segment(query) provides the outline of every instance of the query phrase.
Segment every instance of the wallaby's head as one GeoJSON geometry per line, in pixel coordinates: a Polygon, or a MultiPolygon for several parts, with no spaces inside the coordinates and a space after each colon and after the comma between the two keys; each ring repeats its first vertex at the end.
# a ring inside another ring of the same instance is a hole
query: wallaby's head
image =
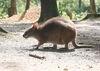
{"type": "Polygon", "coordinates": [[[34,37],[36,31],[38,27],[38,23],[36,22],[35,22],[32,27],[27,30],[23,35],[24,38],[34,37]]]}

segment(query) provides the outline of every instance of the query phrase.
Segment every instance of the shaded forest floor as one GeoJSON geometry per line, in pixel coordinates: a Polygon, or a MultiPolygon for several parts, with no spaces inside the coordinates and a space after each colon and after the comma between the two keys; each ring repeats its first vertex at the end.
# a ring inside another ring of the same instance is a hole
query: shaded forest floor
{"type": "MultiPolygon", "coordinates": [[[[30,50],[34,47],[30,47],[33,45],[37,45],[37,40],[31,38],[29,39],[24,39],[22,36],[25,30],[31,26],[32,24],[33,23],[16,22],[0,21],[0,26],[5,29],[9,31],[9,33],[7,34],[3,34],[5,33],[0,32],[0,71],[100,71],[100,21],[96,19],[94,20],[87,20],[78,22],[78,20],[75,25],[76,25],[78,34],[77,35],[76,42],[82,44],[82,45],[85,44],[92,45],[95,47],[93,48],[88,48],[76,49],[72,51],[61,51],[57,50],[43,49],[43,47],[52,47],[52,44],[45,44],[42,46],[41,46],[39,50],[32,51],[30,50]],[[44,60],[32,57],[29,56],[29,54],[32,54],[40,56],[44,56],[45,58],[44,60]]],[[[70,42],[69,47],[71,49],[73,49],[74,48],[70,42]]],[[[65,47],[62,45],[58,45],[58,49],[59,48],[65,47]]]]}

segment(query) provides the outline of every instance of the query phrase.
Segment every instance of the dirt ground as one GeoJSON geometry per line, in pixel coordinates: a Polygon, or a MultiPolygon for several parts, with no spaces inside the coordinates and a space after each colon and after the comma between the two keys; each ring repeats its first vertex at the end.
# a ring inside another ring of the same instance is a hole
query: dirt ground
{"type": "MultiPolygon", "coordinates": [[[[32,24],[31,22],[37,21],[39,16],[40,16],[40,9],[40,8],[38,7],[30,9],[25,12],[21,14],[15,15],[2,21],[0,19],[0,27],[1,27],[9,31],[8,35],[0,32],[0,71],[99,71],[100,69],[100,50],[99,46],[100,42],[100,36],[99,38],[100,32],[100,23],[99,19],[93,20],[89,20],[78,22],[76,22],[77,32],[78,32],[77,37],[77,43],[84,44],[86,44],[94,46],[94,48],[87,48],[77,49],[73,50],[74,47],[73,47],[71,43],[69,45],[70,51],[62,51],[58,49],[56,50],[44,49],[42,48],[45,47],[52,47],[52,44],[45,44],[42,46],[41,46],[39,50],[32,51],[32,45],[36,45],[38,44],[37,40],[31,38],[29,39],[24,39],[22,36],[25,30],[31,26],[32,24]],[[29,54],[33,54],[41,57],[45,57],[45,59],[37,59],[39,58],[30,57],[29,54]],[[12,21],[16,21],[17,22],[12,22],[12,21]]],[[[60,48],[65,47],[62,45],[58,45],[58,48],[60,48]]],[[[35,49],[35,46],[34,47],[35,49]]]]}
{"type": "MultiPolygon", "coordinates": [[[[76,25],[78,34],[77,35],[76,42],[81,44],[81,45],[85,44],[92,45],[95,47],[93,48],[84,48],[72,50],[74,48],[71,43],[69,45],[70,51],[60,51],[59,49],[55,50],[47,49],[43,49],[43,47],[52,47],[52,44],[47,43],[40,47],[40,49],[38,50],[31,51],[32,48],[34,48],[30,46],[35,45],[39,44],[38,43],[37,40],[33,39],[34,38],[24,39],[22,36],[25,30],[32,25],[32,23],[28,23],[10,22],[6,22],[2,21],[0,22],[0,26],[9,31],[8,35],[0,32],[0,71],[100,71],[100,36],[100,21],[96,20],[85,20],[87,21],[75,22],[78,23],[74,25],[76,25]],[[37,55],[42,57],[46,57],[44,59],[40,59],[28,56],[30,55],[28,54],[32,54],[37,55]]],[[[58,45],[58,49],[59,48],[65,47],[62,45],[58,45]]],[[[35,49],[35,46],[34,47],[35,49]]]]}

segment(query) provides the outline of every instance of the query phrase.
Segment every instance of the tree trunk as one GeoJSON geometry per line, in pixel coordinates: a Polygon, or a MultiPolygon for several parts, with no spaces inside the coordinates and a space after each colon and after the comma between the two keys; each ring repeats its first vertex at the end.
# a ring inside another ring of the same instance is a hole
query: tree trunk
{"type": "Polygon", "coordinates": [[[95,4],[95,0],[90,0],[90,10],[91,14],[86,14],[88,15],[84,18],[83,19],[83,20],[90,19],[95,19],[100,17],[100,14],[97,14],[95,4]]]}
{"type": "Polygon", "coordinates": [[[16,5],[16,0],[11,0],[11,6],[12,7],[8,8],[8,13],[9,17],[14,15],[17,14],[16,5]]]}
{"type": "Polygon", "coordinates": [[[79,8],[81,8],[81,0],[79,0],[79,8]]]}
{"type": "Polygon", "coordinates": [[[27,0],[26,5],[26,9],[24,10],[28,10],[30,5],[30,0],[27,0]]]}
{"type": "Polygon", "coordinates": [[[90,0],[90,4],[91,14],[97,14],[95,4],[95,0],[90,0]]]}
{"type": "Polygon", "coordinates": [[[57,7],[56,0],[41,0],[41,14],[39,20],[39,22],[43,22],[53,17],[59,16],[57,7]]]}

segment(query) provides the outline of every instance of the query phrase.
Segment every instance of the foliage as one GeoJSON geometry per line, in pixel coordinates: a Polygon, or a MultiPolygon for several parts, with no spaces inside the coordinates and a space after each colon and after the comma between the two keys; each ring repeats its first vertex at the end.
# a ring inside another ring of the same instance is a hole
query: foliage
{"type": "MultiPolygon", "coordinates": [[[[27,0],[16,0],[17,4],[16,2],[17,6],[17,12],[20,13],[24,12],[25,11],[26,1],[27,0]]],[[[30,8],[36,6],[40,6],[40,0],[29,0],[31,1],[30,4],[30,8]]]]}
{"type": "MultiPolygon", "coordinates": [[[[7,18],[8,16],[8,9],[10,6],[10,4],[11,0],[0,0],[0,18],[7,18]]],[[[26,1],[27,0],[16,0],[17,13],[21,13],[25,11],[26,1]]],[[[40,6],[40,0],[31,0],[30,7],[39,6],[40,6]]]]}
{"type": "Polygon", "coordinates": [[[10,5],[9,1],[11,0],[0,0],[0,18],[5,17],[7,17],[7,12],[8,8],[10,5]]]}
{"type": "MultiPolygon", "coordinates": [[[[70,11],[71,13],[72,11],[73,19],[75,18],[80,19],[81,19],[85,16],[86,16],[87,13],[90,13],[90,0],[80,0],[82,1],[80,9],[79,6],[79,0],[57,0],[58,12],[59,10],[60,15],[64,16],[65,17],[69,18],[70,11]]],[[[0,18],[4,18],[8,17],[7,13],[8,11],[9,6],[10,8],[10,1],[12,0],[0,0],[0,18]]],[[[17,13],[21,13],[25,11],[26,1],[27,0],[16,0],[17,13]]],[[[40,0],[31,0],[30,7],[40,6],[40,0]]],[[[99,7],[100,3],[100,0],[95,0],[96,5],[97,13],[100,13],[100,5],[99,7]]]]}
{"type": "Polygon", "coordinates": [[[58,6],[59,4],[59,9],[58,7],[60,15],[65,16],[63,17],[67,17],[71,14],[69,13],[72,13],[73,18],[77,19],[75,18],[80,19],[82,19],[86,14],[87,13],[89,12],[89,4],[86,3],[88,2],[84,2],[86,1],[88,0],[84,0],[84,1],[83,3],[83,0],[81,4],[82,4],[80,8],[79,7],[79,2],[78,1],[80,0],[61,0],[60,2],[59,0],[58,6]],[[83,16],[83,14],[84,14],[84,15],[83,16]]]}
{"type": "MultiPolygon", "coordinates": [[[[73,18],[74,20],[74,18],[81,19],[85,17],[89,12],[90,14],[90,0],[80,0],[82,1],[80,9],[79,6],[79,0],[58,0],[58,7],[60,15],[61,15],[65,17],[69,17],[70,12],[72,12],[73,18]]],[[[95,0],[96,7],[97,11],[97,13],[100,13],[100,5],[99,7],[100,3],[100,0],[95,0]]]]}

